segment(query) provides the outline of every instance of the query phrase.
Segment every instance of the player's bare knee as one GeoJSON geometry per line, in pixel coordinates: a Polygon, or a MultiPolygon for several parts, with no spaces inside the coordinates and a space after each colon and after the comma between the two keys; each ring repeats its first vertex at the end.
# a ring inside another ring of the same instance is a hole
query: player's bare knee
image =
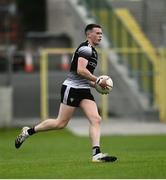
{"type": "Polygon", "coordinates": [[[100,125],[101,121],[101,116],[98,115],[97,118],[97,123],[99,123],[100,125]]]}
{"type": "Polygon", "coordinates": [[[92,117],[91,115],[91,123],[94,124],[100,124],[101,122],[101,116],[97,115],[93,115],[92,117]]]}
{"type": "Polygon", "coordinates": [[[62,121],[62,120],[58,123],[57,127],[58,129],[62,129],[66,127],[68,123],[66,121],[62,121]]]}

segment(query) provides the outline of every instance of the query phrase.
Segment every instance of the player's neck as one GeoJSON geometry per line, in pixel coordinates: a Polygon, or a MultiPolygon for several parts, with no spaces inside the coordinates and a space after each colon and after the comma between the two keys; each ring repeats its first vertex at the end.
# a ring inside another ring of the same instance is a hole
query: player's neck
{"type": "Polygon", "coordinates": [[[95,48],[97,46],[89,39],[87,39],[87,40],[91,46],[95,48]]]}

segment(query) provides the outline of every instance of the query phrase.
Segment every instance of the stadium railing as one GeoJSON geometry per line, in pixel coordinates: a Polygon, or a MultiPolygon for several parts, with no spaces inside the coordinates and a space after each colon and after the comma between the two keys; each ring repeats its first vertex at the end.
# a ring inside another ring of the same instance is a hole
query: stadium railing
{"type": "MultiPolygon", "coordinates": [[[[41,50],[40,69],[40,73],[41,97],[41,119],[46,119],[49,115],[49,109],[48,96],[49,91],[48,90],[49,86],[48,83],[49,63],[49,56],[50,54],[59,55],[61,56],[65,54],[65,55],[67,54],[71,55],[73,53],[74,49],[70,48],[55,48],[57,49],[52,48],[49,48],[41,50]]],[[[103,118],[106,119],[108,118],[108,98],[105,96],[101,96],[101,100],[102,104],[101,106],[102,108],[101,113],[103,118]]],[[[101,62],[100,71],[101,69],[102,74],[107,74],[107,60],[106,52],[104,51],[100,51],[101,59],[104,59],[101,62]]]]}
{"type": "MultiPolygon", "coordinates": [[[[137,73],[137,78],[140,81],[146,80],[147,84],[151,87],[152,86],[157,86],[159,89],[159,94],[158,105],[153,105],[149,104],[150,107],[155,106],[159,110],[160,118],[161,121],[166,122],[166,93],[165,95],[166,89],[166,85],[165,81],[166,75],[165,68],[166,70],[166,49],[161,48],[156,50],[158,59],[159,66],[158,71],[155,75],[150,68],[149,70],[147,63],[146,65],[145,63],[143,69],[139,69],[139,73],[137,73]],[[151,77],[153,73],[153,77],[157,78],[158,80],[157,82],[153,80],[152,82],[151,77]]],[[[50,49],[45,49],[41,50],[40,68],[41,90],[41,119],[46,119],[49,115],[48,108],[49,110],[48,95],[48,90],[49,86],[48,85],[49,61],[49,54],[59,55],[61,56],[65,54],[72,54],[74,50],[70,48],[55,48],[50,49]]],[[[123,57],[130,57],[130,62],[135,69],[139,68],[140,64],[140,60],[137,56],[137,55],[142,53],[143,50],[139,48],[110,48],[112,49],[108,50],[106,50],[100,49],[99,52],[102,57],[101,56],[102,61],[101,62],[100,70],[102,74],[107,74],[108,70],[108,55],[110,50],[119,54],[123,57]]],[[[108,98],[105,96],[101,96],[102,118],[107,119],[108,117],[108,98]]],[[[141,82],[144,83],[146,82],[141,82]]]]}
{"type": "Polygon", "coordinates": [[[155,51],[150,43],[141,30],[138,24],[133,17],[130,12],[126,9],[116,9],[112,7],[110,3],[106,0],[100,1],[94,0],[84,1],[83,5],[91,12],[91,16],[99,23],[103,26],[104,32],[107,36],[113,48],[141,48],[141,53],[134,54],[135,58],[140,60],[138,61],[131,61],[132,55],[126,53],[124,57],[119,54],[121,57],[121,63],[125,63],[127,66],[131,77],[137,78],[139,73],[144,73],[148,68],[148,72],[147,76],[143,76],[139,75],[140,79],[138,79],[138,83],[141,91],[147,94],[149,98],[149,102],[151,105],[158,104],[159,95],[159,90],[153,81],[158,81],[158,79],[153,79],[155,78],[154,74],[156,74],[158,70],[158,65],[155,51]],[[146,79],[148,75],[150,78],[146,79]]]}

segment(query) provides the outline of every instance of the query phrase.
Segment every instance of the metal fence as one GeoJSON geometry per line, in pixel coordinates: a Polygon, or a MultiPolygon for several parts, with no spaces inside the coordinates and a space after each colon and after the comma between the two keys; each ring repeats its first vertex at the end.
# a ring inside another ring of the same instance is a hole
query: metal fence
{"type": "MultiPolygon", "coordinates": [[[[166,49],[159,49],[155,51],[158,52],[158,60],[159,66],[158,73],[157,71],[154,75],[153,70],[154,69],[149,69],[149,67],[146,60],[145,62],[143,57],[141,60],[136,58],[137,54],[141,54],[143,52],[139,49],[125,48],[113,48],[107,51],[105,50],[100,50],[102,57],[101,72],[106,73],[108,72],[108,68],[107,63],[109,51],[115,52],[118,56],[127,58],[129,55],[130,59],[129,60],[134,69],[136,69],[135,71],[131,68],[134,73],[134,77],[132,76],[130,77],[136,78],[138,84],[142,84],[146,90],[146,92],[144,91],[140,88],[140,93],[143,93],[147,96],[145,97],[154,96],[150,98],[156,99],[156,95],[151,93],[151,91],[155,85],[159,88],[158,101],[158,105],[149,103],[149,106],[153,107],[154,105],[158,109],[160,113],[160,117],[161,121],[166,121],[166,117],[165,113],[166,109],[166,102],[165,93],[166,89],[164,81],[165,81],[166,77],[165,71],[166,67],[166,49]],[[156,77],[160,81],[156,82],[156,77]]],[[[41,61],[41,113],[42,119],[44,119],[49,116],[48,115],[48,54],[61,54],[61,55],[70,53],[74,50],[70,49],[45,49],[42,51],[40,63],[41,61]]],[[[108,98],[104,95],[101,102],[104,103],[100,106],[102,107],[103,116],[106,117],[108,112],[108,98]]],[[[129,71],[129,76],[133,72],[129,71]]]]}

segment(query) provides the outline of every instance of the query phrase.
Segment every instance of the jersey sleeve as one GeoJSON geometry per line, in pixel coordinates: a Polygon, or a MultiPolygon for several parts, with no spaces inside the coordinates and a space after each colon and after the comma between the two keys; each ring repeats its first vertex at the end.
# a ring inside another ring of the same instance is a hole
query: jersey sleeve
{"type": "Polygon", "coordinates": [[[78,49],[78,53],[79,57],[82,57],[88,60],[90,59],[88,58],[90,58],[92,54],[92,50],[91,47],[85,46],[83,46],[78,49]]]}

